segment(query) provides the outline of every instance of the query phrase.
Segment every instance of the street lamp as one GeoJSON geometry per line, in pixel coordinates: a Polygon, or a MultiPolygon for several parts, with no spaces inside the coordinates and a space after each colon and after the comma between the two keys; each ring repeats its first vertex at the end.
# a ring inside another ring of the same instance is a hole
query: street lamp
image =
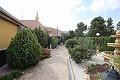
{"type": "MultiPolygon", "coordinates": [[[[98,38],[97,40],[97,47],[96,52],[99,53],[98,41],[98,38]]],[[[99,35],[100,37],[100,33],[96,33],[97,38],[99,35]]]]}
{"type": "Polygon", "coordinates": [[[96,33],[97,38],[99,35],[100,37],[100,33],[96,33]]]}

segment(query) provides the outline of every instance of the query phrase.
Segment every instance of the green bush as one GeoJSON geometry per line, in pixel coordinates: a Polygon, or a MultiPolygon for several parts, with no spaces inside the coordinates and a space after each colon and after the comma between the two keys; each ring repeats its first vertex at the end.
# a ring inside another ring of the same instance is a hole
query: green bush
{"type": "Polygon", "coordinates": [[[0,80],[13,80],[14,79],[13,76],[14,75],[8,74],[7,75],[0,77],[0,80]]]}
{"type": "Polygon", "coordinates": [[[53,49],[57,47],[58,43],[58,38],[54,37],[51,37],[51,45],[53,49]]]}
{"type": "Polygon", "coordinates": [[[96,49],[96,45],[94,44],[94,40],[90,37],[80,37],[77,39],[76,37],[77,42],[78,40],[78,45],[84,48],[94,50],[96,49]]]}
{"type": "Polygon", "coordinates": [[[10,74],[6,74],[5,76],[0,77],[0,80],[13,80],[15,78],[19,78],[22,74],[22,72],[18,70],[13,70],[10,74]]]}
{"type": "Polygon", "coordinates": [[[39,43],[38,42],[37,37],[29,30],[31,29],[28,29],[24,28],[24,29],[18,32],[15,36],[10,43],[9,48],[8,46],[6,54],[7,58],[7,63],[10,68],[17,69],[23,69],[31,66],[38,63],[41,57],[41,52],[42,54],[41,49],[41,47],[39,43]]]}
{"type": "Polygon", "coordinates": [[[76,40],[72,38],[67,40],[66,39],[65,44],[66,48],[72,48],[76,45],[78,45],[77,40],[76,40]]]}
{"type": "Polygon", "coordinates": [[[86,48],[81,47],[79,46],[75,46],[74,48],[70,48],[68,49],[71,57],[75,62],[76,60],[76,63],[82,62],[81,61],[86,59],[90,59],[93,54],[93,52],[86,48]]]}
{"type": "Polygon", "coordinates": [[[118,55],[112,55],[114,65],[119,73],[120,73],[120,55],[116,54],[118,55]]]}
{"type": "Polygon", "coordinates": [[[95,68],[95,64],[91,63],[93,64],[89,64],[87,67],[87,72],[92,72],[95,68]]]}
{"type": "Polygon", "coordinates": [[[39,28],[35,28],[33,31],[33,33],[37,36],[38,40],[38,41],[42,47],[45,47],[46,46],[48,42],[47,41],[47,34],[41,30],[40,26],[39,28]]]}
{"type": "Polygon", "coordinates": [[[19,70],[14,70],[9,74],[13,75],[14,78],[19,78],[22,74],[23,73],[19,70]]]}

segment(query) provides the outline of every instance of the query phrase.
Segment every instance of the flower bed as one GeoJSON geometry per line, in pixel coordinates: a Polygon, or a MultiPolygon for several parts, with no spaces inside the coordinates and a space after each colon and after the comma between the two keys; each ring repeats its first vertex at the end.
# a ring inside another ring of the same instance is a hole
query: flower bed
{"type": "Polygon", "coordinates": [[[101,75],[100,77],[100,73],[101,73],[109,69],[109,65],[105,63],[105,64],[102,65],[98,64],[91,64],[86,67],[87,69],[87,74],[89,74],[91,80],[102,80],[101,75]]]}

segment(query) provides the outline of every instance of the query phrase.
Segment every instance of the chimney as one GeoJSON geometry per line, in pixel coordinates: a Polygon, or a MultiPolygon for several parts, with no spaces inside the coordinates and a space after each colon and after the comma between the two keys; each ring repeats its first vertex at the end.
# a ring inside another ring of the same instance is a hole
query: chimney
{"type": "Polygon", "coordinates": [[[36,12],[36,13],[36,21],[38,21],[39,23],[38,12],[36,12]]]}

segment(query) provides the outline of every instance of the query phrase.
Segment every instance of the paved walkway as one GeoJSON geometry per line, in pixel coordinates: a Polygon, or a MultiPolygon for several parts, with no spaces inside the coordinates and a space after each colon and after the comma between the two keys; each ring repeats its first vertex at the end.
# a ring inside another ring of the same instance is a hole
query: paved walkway
{"type": "Polygon", "coordinates": [[[68,80],[68,70],[67,68],[68,64],[67,66],[68,53],[66,48],[61,45],[56,49],[51,51],[51,53],[52,57],[47,59],[45,59],[41,61],[35,66],[26,71],[25,74],[18,80],[68,80]]]}

